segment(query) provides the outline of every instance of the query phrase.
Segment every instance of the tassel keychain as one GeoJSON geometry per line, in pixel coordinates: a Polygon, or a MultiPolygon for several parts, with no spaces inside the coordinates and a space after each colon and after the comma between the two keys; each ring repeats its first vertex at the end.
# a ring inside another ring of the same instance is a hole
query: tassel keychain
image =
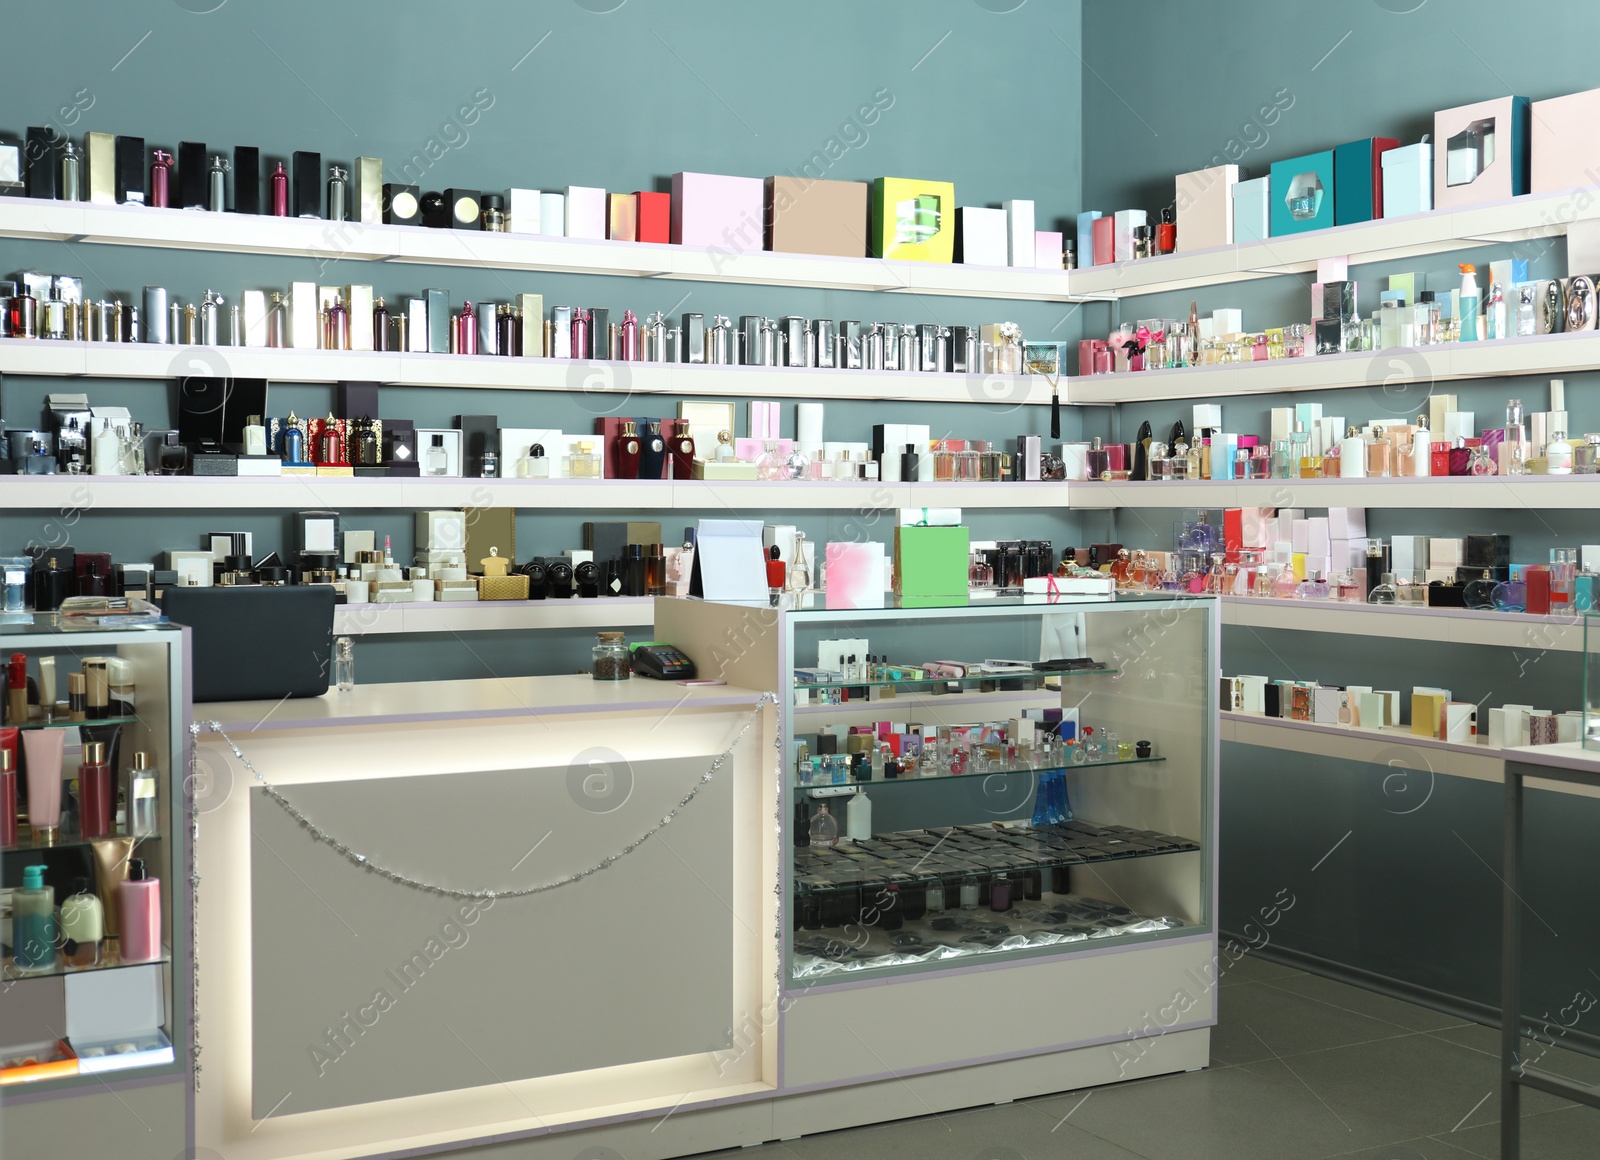
{"type": "Polygon", "coordinates": [[[1051,379],[1052,393],[1050,416],[1050,436],[1052,440],[1061,440],[1061,430],[1059,401],[1058,376],[1051,379]]]}

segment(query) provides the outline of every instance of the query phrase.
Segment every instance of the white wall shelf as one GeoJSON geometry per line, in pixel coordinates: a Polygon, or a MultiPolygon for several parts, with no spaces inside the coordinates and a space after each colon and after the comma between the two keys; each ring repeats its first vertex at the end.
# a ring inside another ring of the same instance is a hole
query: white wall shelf
{"type": "Polygon", "coordinates": [[[1600,503],[1600,476],[1527,476],[1349,479],[1313,479],[1112,483],[1082,483],[1072,485],[1072,509],[1156,508],[1183,509],[1251,506],[1320,508],[1335,506],[1406,509],[1590,509],[1600,503]]]}
{"type": "Polygon", "coordinates": [[[1547,650],[1578,652],[1584,648],[1582,615],[1548,616],[1455,609],[1436,609],[1255,597],[1225,596],[1221,598],[1222,624],[1271,629],[1286,629],[1380,637],[1392,640],[1423,641],[1503,647],[1538,652],[1547,650]]]}
{"type": "Polygon", "coordinates": [[[867,514],[912,507],[957,507],[977,509],[1067,508],[1067,485],[1060,483],[897,483],[803,482],[793,483],[674,481],[306,477],[0,476],[0,509],[74,511],[144,509],[269,509],[324,508],[336,510],[490,507],[571,510],[693,511],[714,514],[720,509],[751,511],[829,511],[867,514]]]}
{"type": "Polygon", "coordinates": [[[1068,272],[776,253],[727,247],[698,247],[394,226],[10,198],[0,208],[0,237],[313,258],[327,263],[388,261],[453,267],[565,273],[1031,301],[1068,301],[1068,272]]]}
{"type": "MultiPolygon", "coordinates": [[[[1073,404],[1111,404],[1165,400],[1196,399],[1355,388],[1383,389],[1406,383],[1431,383],[1504,376],[1566,374],[1590,370],[1600,362],[1600,331],[1394,349],[1154,371],[1129,372],[1070,378],[1065,399],[1073,404]]],[[[1362,405],[1376,409],[1378,400],[1362,405]]],[[[1367,417],[1352,414],[1352,421],[1367,417]]]]}
{"type": "Polygon", "coordinates": [[[334,635],[361,636],[426,633],[646,627],[654,623],[654,597],[612,597],[517,601],[441,602],[336,605],[334,623],[334,635]]]}
{"type": "Polygon", "coordinates": [[[361,380],[401,386],[577,392],[599,398],[637,394],[684,396],[758,396],[805,399],[852,399],[981,404],[991,407],[1049,403],[1051,387],[1039,376],[983,375],[601,361],[241,347],[191,347],[170,345],[5,339],[0,340],[0,373],[73,377],[171,380],[186,376],[227,376],[285,382],[330,383],[341,380],[361,380]]]}
{"type": "Polygon", "coordinates": [[[1600,217],[1600,203],[1587,188],[1525,196],[1464,209],[1435,211],[1142,260],[1081,268],[1071,273],[1073,295],[1080,298],[1116,298],[1192,289],[1315,270],[1320,259],[1348,257],[1352,264],[1382,262],[1462,249],[1481,244],[1515,242],[1564,235],[1573,221],[1600,217]]]}

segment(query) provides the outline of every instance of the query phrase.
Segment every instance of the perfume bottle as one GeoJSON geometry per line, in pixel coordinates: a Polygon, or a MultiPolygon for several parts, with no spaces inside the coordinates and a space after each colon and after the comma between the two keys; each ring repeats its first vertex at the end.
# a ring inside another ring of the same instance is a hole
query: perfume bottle
{"type": "Polygon", "coordinates": [[[496,309],[495,317],[496,335],[496,352],[503,356],[513,356],[520,353],[521,341],[519,318],[515,307],[508,303],[502,303],[496,309]]]}
{"type": "Polygon", "coordinates": [[[278,348],[287,347],[288,308],[282,293],[273,291],[268,314],[267,347],[278,348]]]}
{"type": "Polygon", "coordinates": [[[1392,474],[1393,454],[1393,444],[1385,435],[1383,427],[1376,426],[1366,444],[1366,476],[1376,478],[1387,478],[1392,474]]]}
{"type": "Polygon", "coordinates": [[[444,434],[436,433],[431,436],[430,446],[425,452],[423,458],[423,474],[430,476],[445,476],[448,466],[448,453],[444,445],[444,434]]]}
{"type": "Polygon", "coordinates": [[[1277,598],[1296,598],[1301,582],[1290,563],[1281,563],[1279,571],[1272,581],[1271,595],[1277,598]]]}
{"type": "Polygon", "coordinates": [[[1523,405],[1520,399],[1510,399],[1507,406],[1505,432],[1500,451],[1504,474],[1521,475],[1528,474],[1527,460],[1530,452],[1524,418],[1523,405]]]}
{"type": "Polygon", "coordinates": [[[1494,610],[1502,612],[1526,612],[1526,583],[1520,580],[1511,580],[1498,583],[1493,590],[1492,599],[1494,610]]]}
{"type": "Polygon", "coordinates": [[[530,446],[527,454],[518,459],[517,474],[519,478],[550,478],[550,462],[545,453],[545,447],[541,444],[535,443],[530,446]]]}
{"type": "Polygon", "coordinates": [[[289,178],[283,162],[276,162],[276,167],[269,179],[270,199],[270,216],[288,217],[288,202],[289,178]]]}
{"type": "Polygon", "coordinates": [[[348,170],[340,165],[330,165],[327,183],[327,219],[333,221],[344,221],[348,219],[348,170]]]}
{"type": "Polygon", "coordinates": [[[568,456],[568,476],[572,478],[601,478],[602,457],[595,452],[594,443],[589,440],[580,440],[575,445],[574,449],[568,456]]]}
{"type": "Polygon", "coordinates": [[[592,320],[591,312],[587,309],[578,308],[573,310],[570,323],[570,343],[571,357],[575,359],[588,359],[592,357],[592,351],[590,343],[590,328],[592,320]]]}
{"type": "Polygon", "coordinates": [[[454,316],[454,332],[452,346],[453,351],[459,354],[474,355],[478,353],[478,323],[475,309],[472,301],[464,301],[460,311],[454,316]]]}
{"type": "Polygon", "coordinates": [[[828,806],[825,801],[812,817],[809,825],[810,845],[814,847],[831,847],[837,845],[839,834],[837,821],[830,813],[828,806]]]}
{"type": "Polygon", "coordinates": [[[1176,246],[1176,230],[1173,207],[1163,207],[1160,213],[1160,220],[1155,232],[1155,254],[1164,255],[1174,253],[1176,246]]]}
{"type": "Polygon", "coordinates": [[[230,166],[228,160],[221,155],[213,155],[210,160],[210,166],[208,174],[208,209],[213,212],[225,212],[227,200],[226,194],[227,184],[227,176],[230,166]]]}
{"type": "Polygon", "coordinates": [[[1308,600],[1326,600],[1329,595],[1329,586],[1324,574],[1320,571],[1315,571],[1297,586],[1295,594],[1297,599],[1308,600]]]}
{"type": "Polygon", "coordinates": [[[325,349],[340,350],[351,350],[350,337],[350,323],[348,311],[341,295],[335,295],[333,303],[328,307],[325,328],[325,349]]]}
{"type": "Polygon", "coordinates": [[[129,858],[127,879],[118,884],[120,911],[120,958],[123,963],[156,962],[162,955],[161,930],[161,899],[159,879],[149,876],[144,859],[129,858]]]}
{"type": "Polygon", "coordinates": [[[61,157],[61,201],[82,201],[82,155],[76,145],[69,139],[63,143],[61,157]]]}
{"type": "Polygon", "coordinates": [[[641,446],[635,421],[629,420],[623,422],[621,431],[614,441],[615,471],[618,479],[638,479],[641,454],[641,446]]]}
{"type": "Polygon", "coordinates": [[[1564,430],[1557,429],[1552,434],[1551,440],[1546,449],[1546,473],[1552,475],[1568,475],[1573,473],[1574,454],[1573,447],[1564,430]]]}
{"type": "Polygon", "coordinates": [[[718,432],[718,445],[715,452],[715,461],[730,463],[736,461],[736,456],[731,433],[727,429],[723,429],[718,432]]]}
{"type": "Polygon", "coordinates": [[[763,450],[756,462],[756,475],[759,480],[768,481],[783,481],[789,479],[787,458],[779,452],[779,444],[771,439],[763,442],[763,450]]]}
{"type": "Polygon", "coordinates": [[[1463,601],[1466,608],[1476,610],[1488,610],[1494,607],[1493,597],[1497,582],[1492,579],[1489,570],[1483,570],[1480,577],[1467,581],[1463,588],[1463,601]]]}
{"type": "Polygon", "coordinates": [[[1088,470],[1088,476],[1090,480],[1110,480],[1110,459],[1109,452],[1102,447],[1101,437],[1094,437],[1091,448],[1086,454],[1088,470]]]}
{"type": "Polygon", "coordinates": [[[156,149],[152,154],[150,169],[150,198],[148,204],[153,207],[168,208],[171,204],[170,193],[171,171],[173,164],[173,156],[164,150],[156,149]]]}
{"type": "Polygon", "coordinates": [[[346,636],[341,636],[335,640],[334,661],[334,673],[336,689],[341,693],[350,693],[355,688],[355,672],[352,640],[346,636]]]}
{"type": "Polygon", "coordinates": [[[153,763],[153,754],[141,750],[134,754],[133,765],[128,774],[126,790],[126,827],[128,834],[137,837],[155,836],[159,827],[158,790],[159,771],[153,763]]]}

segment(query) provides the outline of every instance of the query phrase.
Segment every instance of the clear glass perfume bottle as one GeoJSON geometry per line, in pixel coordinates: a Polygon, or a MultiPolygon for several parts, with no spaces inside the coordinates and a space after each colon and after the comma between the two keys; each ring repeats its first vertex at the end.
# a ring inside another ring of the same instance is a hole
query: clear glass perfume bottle
{"type": "Polygon", "coordinates": [[[1323,572],[1315,571],[1297,586],[1295,594],[1297,599],[1308,600],[1327,600],[1329,593],[1329,587],[1323,572]]]}
{"type": "Polygon", "coordinates": [[[346,636],[340,636],[335,643],[335,654],[334,659],[336,688],[341,693],[351,692],[355,686],[355,668],[352,639],[346,636]]]}
{"type": "Polygon", "coordinates": [[[1493,607],[1497,612],[1526,612],[1526,584],[1519,579],[1497,583],[1492,594],[1493,607]]]}
{"type": "Polygon", "coordinates": [[[795,592],[804,592],[810,588],[810,577],[809,568],[806,563],[805,538],[803,531],[796,530],[793,560],[788,569],[788,590],[795,592]]]}
{"type": "Polygon", "coordinates": [[[1272,596],[1279,598],[1296,598],[1301,581],[1290,563],[1280,564],[1280,569],[1272,583],[1272,596]]]}
{"type": "Polygon", "coordinates": [[[1497,583],[1491,579],[1491,572],[1484,570],[1480,577],[1467,581],[1463,589],[1463,601],[1466,608],[1477,610],[1485,610],[1494,608],[1493,596],[1497,583]]]}
{"type": "Polygon", "coordinates": [[[778,441],[766,440],[763,444],[763,450],[756,462],[756,475],[759,480],[768,481],[783,481],[789,479],[787,457],[780,453],[778,441]]]}
{"type": "Polygon", "coordinates": [[[423,458],[423,474],[430,476],[445,476],[448,466],[448,453],[445,448],[443,434],[432,434],[429,448],[425,452],[423,458]]]}
{"type": "Polygon", "coordinates": [[[545,453],[545,449],[542,444],[535,443],[530,446],[527,454],[519,459],[516,472],[520,478],[550,478],[550,462],[545,453]]]}
{"type": "Polygon", "coordinates": [[[809,844],[814,847],[832,847],[838,844],[839,830],[837,821],[832,815],[825,801],[812,817],[809,826],[809,844]]]}
{"type": "Polygon", "coordinates": [[[580,440],[575,445],[573,450],[568,456],[568,477],[573,478],[601,478],[602,457],[594,451],[594,442],[587,440],[580,440]]]}
{"type": "Polygon", "coordinates": [[[1505,433],[1502,453],[1507,475],[1527,475],[1528,444],[1524,418],[1523,405],[1520,399],[1510,399],[1507,406],[1505,433]]]}

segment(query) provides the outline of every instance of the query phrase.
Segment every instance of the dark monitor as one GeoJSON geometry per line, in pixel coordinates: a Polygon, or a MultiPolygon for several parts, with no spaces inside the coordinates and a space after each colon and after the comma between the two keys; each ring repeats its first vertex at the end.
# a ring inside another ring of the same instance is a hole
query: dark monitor
{"type": "Polygon", "coordinates": [[[171,621],[191,628],[193,701],[200,702],[263,700],[319,696],[327,692],[330,681],[335,590],[328,585],[244,587],[170,587],[163,597],[164,612],[171,621]]]}

